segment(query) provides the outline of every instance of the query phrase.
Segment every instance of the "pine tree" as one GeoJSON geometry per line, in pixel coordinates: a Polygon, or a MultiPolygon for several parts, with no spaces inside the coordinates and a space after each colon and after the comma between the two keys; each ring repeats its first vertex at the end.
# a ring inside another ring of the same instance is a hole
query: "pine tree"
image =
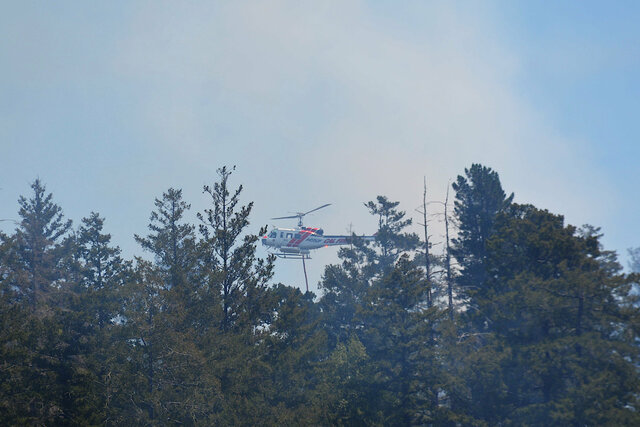
{"type": "Polygon", "coordinates": [[[266,382],[268,386],[267,392],[270,419],[263,419],[268,424],[289,425],[303,423],[312,423],[319,418],[319,406],[310,402],[312,398],[318,396],[320,377],[315,367],[327,356],[327,335],[321,326],[321,312],[319,306],[313,302],[313,293],[303,293],[297,288],[279,284],[270,290],[274,304],[273,318],[269,325],[269,335],[265,338],[268,345],[264,355],[265,364],[264,371],[268,373],[266,382]]]}
{"type": "Polygon", "coordinates": [[[371,398],[376,395],[376,390],[370,388],[370,369],[368,365],[369,359],[365,348],[358,338],[356,334],[352,334],[345,342],[340,341],[326,359],[322,360],[314,371],[319,378],[320,384],[311,394],[315,417],[310,420],[320,425],[384,425],[384,415],[375,405],[371,398]]]}
{"type": "Polygon", "coordinates": [[[76,296],[74,291],[73,272],[68,269],[75,250],[73,236],[69,233],[72,221],[63,219],[62,209],[52,201],[52,195],[47,193],[44,185],[37,179],[31,186],[34,194],[31,198],[19,197],[21,222],[14,236],[3,238],[6,264],[3,268],[3,283],[7,292],[3,292],[2,325],[3,342],[8,343],[3,349],[2,359],[9,374],[3,389],[5,407],[10,408],[2,417],[10,423],[50,424],[75,419],[88,406],[80,404],[78,390],[90,387],[91,374],[83,370],[83,357],[88,351],[86,338],[90,329],[83,313],[74,303],[76,296]]]}
{"type": "Polygon", "coordinates": [[[84,343],[83,352],[76,357],[75,364],[78,370],[83,373],[75,387],[77,397],[74,404],[78,410],[78,417],[85,419],[90,416],[98,420],[104,419],[115,420],[117,411],[113,404],[117,392],[118,374],[120,370],[121,351],[127,352],[128,348],[120,343],[122,325],[123,307],[121,295],[124,285],[131,280],[131,262],[125,261],[120,257],[120,247],[111,246],[111,235],[103,233],[104,221],[97,212],[92,212],[89,217],[83,218],[80,227],[74,237],[76,250],[73,262],[69,262],[69,268],[77,270],[77,277],[74,281],[73,296],[69,305],[77,315],[76,323],[85,326],[81,338],[84,343]]]}
{"type": "Polygon", "coordinates": [[[154,264],[138,259],[136,265],[135,276],[122,291],[125,307],[124,316],[126,320],[123,330],[130,335],[131,349],[135,357],[130,357],[129,372],[137,371],[133,381],[128,379],[128,387],[133,391],[144,385],[144,393],[138,393],[140,406],[146,410],[138,413],[139,420],[158,420],[162,422],[177,420],[184,422],[198,416],[204,416],[207,410],[200,394],[202,384],[201,377],[204,361],[201,350],[196,345],[196,330],[201,327],[202,317],[197,311],[201,288],[195,238],[193,225],[183,223],[183,216],[191,206],[183,201],[181,190],[170,189],[154,202],[157,209],[150,214],[149,233],[146,237],[134,236],[143,248],[154,255],[154,264]]]}
{"type": "Polygon", "coordinates": [[[158,272],[151,263],[138,258],[131,279],[122,290],[123,312],[122,336],[128,345],[119,347],[126,355],[126,365],[117,381],[122,389],[122,396],[131,399],[130,404],[121,403],[124,407],[134,405],[129,411],[128,416],[137,423],[154,423],[164,418],[162,399],[159,386],[163,381],[163,369],[165,365],[163,358],[167,351],[167,328],[160,315],[164,305],[163,281],[158,272]],[[137,409],[133,413],[131,409],[137,409]]]}
{"type": "Polygon", "coordinates": [[[104,219],[100,217],[98,213],[92,212],[90,216],[82,219],[82,223],[76,236],[76,242],[81,275],[78,281],[78,292],[84,294],[87,306],[83,308],[89,312],[95,310],[94,314],[98,327],[102,328],[116,316],[121,308],[117,301],[118,288],[126,281],[126,276],[130,268],[130,263],[125,262],[120,256],[121,251],[119,247],[110,245],[112,235],[103,233],[104,219]]]}
{"type": "Polygon", "coordinates": [[[411,218],[405,218],[406,213],[397,209],[399,202],[392,202],[383,196],[377,196],[377,202],[370,201],[364,205],[369,209],[371,214],[378,217],[378,228],[374,245],[380,250],[370,261],[375,273],[384,274],[393,269],[395,262],[399,259],[402,254],[414,251],[419,247],[420,243],[419,237],[414,233],[402,232],[413,223],[411,218]]]}
{"type": "Polygon", "coordinates": [[[456,182],[451,185],[456,192],[454,210],[459,228],[457,237],[453,239],[452,254],[456,259],[460,268],[460,274],[457,280],[460,297],[469,299],[468,304],[469,311],[476,309],[473,294],[482,288],[487,278],[486,270],[487,254],[486,244],[493,232],[496,215],[506,209],[513,200],[513,194],[507,197],[501,185],[498,174],[490,168],[474,163],[469,169],[465,169],[465,176],[458,175],[456,182]]]}
{"type": "Polygon", "coordinates": [[[221,302],[222,309],[219,327],[223,332],[235,328],[250,328],[259,325],[264,314],[260,301],[266,289],[268,280],[272,277],[275,257],[271,256],[265,260],[256,257],[256,245],[259,235],[266,233],[265,229],[261,229],[258,234],[243,234],[249,223],[248,218],[253,206],[253,202],[238,208],[239,196],[243,189],[242,184],[231,194],[228,181],[233,169],[229,170],[224,166],[217,171],[221,180],[212,186],[204,186],[204,192],[210,196],[213,207],[198,214],[203,241],[201,245],[205,267],[209,274],[209,289],[214,292],[213,298],[221,302]]]}
{"type": "MultiPolygon", "coordinates": [[[[220,386],[221,394],[217,395],[206,422],[212,424],[226,423],[259,422],[256,414],[264,413],[266,400],[264,388],[266,371],[262,361],[265,350],[264,336],[269,333],[265,328],[271,319],[273,312],[273,304],[267,284],[273,273],[274,255],[262,260],[256,256],[256,246],[258,235],[246,232],[253,203],[239,207],[242,185],[232,192],[229,186],[229,178],[233,170],[223,167],[218,169],[219,181],[212,186],[204,186],[204,193],[210,196],[212,207],[198,214],[202,239],[199,245],[199,256],[206,282],[202,293],[200,313],[208,322],[199,335],[200,348],[207,356],[207,381],[220,386]]],[[[264,228],[259,231],[259,235],[266,233],[264,228]]]]}
{"type": "Polygon", "coordinates": [[[383,412],[385,424],[435,423],[441,417],[437,405],[437,395],[439,386],[442,382],[439,371],[437,351],[435,344],[437,337],[435,326],[442,314],[437,307],[429,307],[428,301],[429,285],[424,279],[424,273],[407,255],[403,255],[392,270],[369,288],[363,304],[357,315],[363,325],[359,335],[369,357],[370,381],[368,388],[377,391],[377,396],[369,396],[374,406],[383,412]]]}
{"type": "Polygon", "coordinates": [[[62,209],[52,201],[52,193],[46,194],[46,188],[38,178],[32,183],[33,195],[30,199],[21,196],[19,200],[19,213],[21,220],[15,236],[15,250],[18,258],[16,268],[23,271],[17,285],[22,294],[31,304],[34,309],[39,305],[44,304],[51,289],[51,285],[64,276],[59,266],[66,255],[64,240],[71,228],[72,220],[64,220],[62,209]]]}
{"type": "Polygon", "coordinates": [[[363,303],[362,299],[373,281],[393,270],[395,264],[403,254],[414,253],[420,244],[420,238],[415,234],[404,231],[413,222],[405,217],[406,213],[397,209],[399,202],[390,202],[386,196],[378,196],[376,202],[370,201],[364,205],[369,208],[370,213],[378,218],[378,229],[375,242],[371,245],[353,234],[351,247],[342,247],[338,252],[338,256],[343,262],[339,265],[330,265],[326,267],[322,280],[318,287],[324,292],[320,302],[324,314],[325,323],[334,345],[339,340],[348,340],[352,329],[357,328],[354,315],[363,303]]]}
{"type": "MultiPolygon", "coordinates": [[[[600,425],[608,419],[626,424],[639,422],[632,408],[637,407],[638,376],[635,368],[639,355],[630,321],[638,315],[630,290],[629,279],[616,273],[617,269],[612,269],[610,255],[601,249],[596,234],[578,232],[575,227],[565,226],[562,217],[528,206],[515,205],[497,218],[494,233],[487,243],[488,278],[482,291],[475,294],[478,320],[486,325],[486,332],[475,336],[476,350],[465,359],[470,397],[466,403],[470,415],[490,423],[505,422],[540,425],[600,425]],[[469,372],[478,372],[478,366],[484,366],[485,377],[473,377],[469,372]]],[[[456,404],[464,407],[465,402],[460,400],[456,404]]]]}
{"type": "Polygon", "coordinates": [[[13,278],[15,271],[15,267],[17,263],[17,254],[13,248],[15,244],[15,239],[11,236],[9,236],[4,233],[0,232],[0,293],[7,303],[9,303],[16,298],[15,285],[17,279],[13,278]]]}
{"type": "Polygon", "coordinates": [[[170,188],[159,198],[155,199],[156,210],[151,213],[149,226],[150,234],[145,237],[135,235],[136,241],[146,250],[152,253],[155,258],[155,263],[165,277],[166,285],[168,289],[186,286],[196,266],[196,262],[194,254],[195,248],[194,225],[182,223],[185,213],[190,209],[190,205],[182,200],[182,191],[170,188]]]}
{"type": "Polygon", "coordinates": [[[121,268],[122,260],[119,255],[121,251],[119,247],[110,247],[111,234],[103,234],[104,218],[101,218],[98,213],[92,212],[89,217],[82,219],[82,224],[79,229],[77,237],[77,243],[79,255],[83,262],[82,275],[81,283],[85,286],[95,289],[101,289],[113,279],[119,272],[121,268]]]}
{"type": "Polygon", "coordinates": [[[16,273],[17,256],[13,247],[16,241],[12,237],[0,232],[0,423],[7,425],[13,425],[24,424],[34,419],[36,415],[28,403],[32,401],[41,402],[40,397],[33,390],[29,381],[37,369],[28,369],[29,364],[33,361],[33,354],[27,345],[30,331],[28,325],[31,312],[30,307],[20,303],[19,295],[16,295],[18,280],[16,273]]]}
{"type": "Polygon", "coordinates": [[[368,253],[371,249],[367,247],[366,243],[354,236],[352,241],[353,247],[339,249],[338,255],[342,260],[342,265],[327,265],[319,286],[323,293],[319,303],[322,308],[324,328],[329,333],[333,348],[337,342],[346,342],[357,327],[355,316],[370,283],[362,272],[364,253],[368,253]]]}
{"type": "Polygon", "coordinates": [[[343,384],[349,391],[324,409],[330,423],[355,423],[359,422],[386,424],[434,421],[436,370],[432,341],[435,336],[433,328],[438,311],[435,307],[429,310],[429,285],[421,268],[422,259],[414,260],[410,259],[420,244],[418,236],[404,231],[412,222],[397,208],[399,204],[379,195],[377,203],[369,202],[367,206],[372,214],[378,217],[379,225],[375,243],[370,246],[354,237],[353,246],[338,251],[343,264],[327,266],[320,286],[324,293],[320,302],[324,314],[325,328],[331,333],[334,364],[353,353],[359,378],[355,382],[346,378],[324,379],[327,384],[343,384]]]}

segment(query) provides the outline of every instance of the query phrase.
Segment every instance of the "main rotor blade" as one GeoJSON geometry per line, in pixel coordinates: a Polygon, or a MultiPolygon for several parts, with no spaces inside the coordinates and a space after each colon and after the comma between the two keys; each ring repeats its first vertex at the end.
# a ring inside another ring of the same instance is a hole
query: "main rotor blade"
{"type": "Polygon", "coordinates": [[[299,218],[299,215],[294,215],[296,216],[287,216],[281,217],[271,218],[272,220],[287,219],[299,218]]]}
{"type": "Polygon", "coordinates": [[[330,204],[326,204],[324,205],[323,205],[319,207],[309,211],[303,214],[304,215],[306,215],[310,213],[326,207],[332,205],[330,204]]]}

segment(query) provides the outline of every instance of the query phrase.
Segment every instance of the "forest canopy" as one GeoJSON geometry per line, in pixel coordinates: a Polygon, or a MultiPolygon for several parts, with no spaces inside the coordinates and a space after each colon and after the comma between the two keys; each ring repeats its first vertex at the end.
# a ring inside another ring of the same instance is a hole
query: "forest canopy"
{"type": "Polygon", "coordinates": [[[415,234],[411,219],[394,199],[381,195],[364,204],[379,225],[374,243],[356,238],[338,251],[339,262],[326,266],[316,295],[272,280],[276,257],[259,258],[255,250],[260,234],[248,232],[253,203],[242,199],[243,186],[234,187],[234,168],[220,167],[216,181],[202,189],[209,202],[194,225],[184,219],[191,207],[180,189],[169,188],[155,199],[147,228],[134,238],[149,258],[125,259],[104,228],[105,218],[93,211],[75,227],[39,178],[31,184],[31,193],[20,197],[15,231],[0,234],[0,424],[9,425],[393,425],[487,426],[492,425],[640,425],[639,316],[640,249],[630,249],[632,273],[625,273],[614,252],[603,248],[598,227],[567,225],[563,216],[529,204],[519,204],[503,188],[496,170],[475,163],[453,181],[453,199],[442,202],[447,237],[438,253],[430,236],[425,189],[423,235],[415,234]]]}

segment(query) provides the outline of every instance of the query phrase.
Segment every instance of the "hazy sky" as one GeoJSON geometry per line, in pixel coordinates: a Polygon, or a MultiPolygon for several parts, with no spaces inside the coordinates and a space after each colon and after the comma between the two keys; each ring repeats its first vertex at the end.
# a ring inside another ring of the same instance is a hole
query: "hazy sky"
{"type": "MultiPolygon", "coordinates": [[[[19,194],[30,194],[29,183],[39,176],[75,224],[94,210],[106,218],[105,228],[128,257],[142,253],[132,235],[145,233],[154,198],[170,187],[181,188],[192,209],[188,219],[209,205],[201,186],[214,181],[220,165],[237,165],[231,184],[244,184],[243,200],[256,202],[251,219],[255,231],[272,217],[333,203],[305,220],[333,234],[346,232],[350,223],[358,233],[372,233],[377,225],[362,204],[380,194],[401,202],[401,207],[417,220],[415,209],[421,203],[423,176],[427,178],[430,200],[443,200],[447,183],[476,161],[498,170],[505,190],[515,192],[517,202],[528,203],[565,215],[569,223],[602,226],[605,245],[626,257],[627,247],[640,246],[640,175],[636,169],[640,156],[640,2],[426,2],[302,1],[282,2],[58,2],[0,1],[0,218],[17,218],[19,194]]],[[[303,285],[301,264],[279,260],[276,279],[291,285],[303,285]]],[[[334,250],[326,249],[307,264],[313,289],[326,263],[337,261],[334,250]]],[[[439,219],[433,216],[433,241],[441,241],[439,219]]],[[[10,231],[14,225],[2,221],[0,229],[10,231]]]]}

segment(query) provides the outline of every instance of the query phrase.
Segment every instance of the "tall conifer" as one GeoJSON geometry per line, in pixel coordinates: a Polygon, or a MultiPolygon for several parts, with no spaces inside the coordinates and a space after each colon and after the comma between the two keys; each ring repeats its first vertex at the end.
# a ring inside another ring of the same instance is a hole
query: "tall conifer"
{"type": "Polygon", "coordinates": [[[21,195],[19,199],[19,215],[21,219],[15,236],[16,242],[15,249],[19,259],[19,265],[26,275],[19,285],[24,295],[31,303],[34,308],[39,304],[44,303],[53,283],[63,277],[60,265],[65,256],[64,239],[71,228],[72,222],[64,219],[62,209],[52,201],[53,197],[51,193],[46,194],[46,186],[37,178],[31,185],[34,194],[28,199],[21,195]]]}
{"type": "Polygon", "coordinates": [[[458,280],[460,297],[469,299],[469,309],[474,311],[473,293],[479,290],[483,287],[487,277],[486,271],[487,253],[486,245],[493,232],[495,216],[509,206],[513,199],[513,194],[507,197],[501,185],[498,174],[490,168],[479,164],[473,164],[469,169],[465,169],[465,176],[459,175],[452,186],[456,193],[454,207],[458,228],[457,238],[453,238],[451,252],[457,261],[460,269],[458,280]]]}
{"type": "Polygon", "coordinates": [[[249,216],[253,207],[253,201],[245,206],[238,206],[240,195],[243,189],[242,185],[232,191],[229,186],[229,178],[235,167],[230,170],[225,166],[217,170],[220,180],[212,186],[205,185],[203,192],[210,196],[212,207],[197,215],[201,222],[200,229],[203,239],[203,261],[209,274],[209,290],[214,293],[213,299],[221,302],[222,311],[219,318],[220,330],[227,331],[233,328],[253,327],[260,323],[264,313],[260,300],[267,286],[267,281],[272,277],[274,256],[264,259],[256,258],[256,245],[259,236],[267,231],[261,228],[257,234],[246,234],[246,228],[249,224],[249,216]]]}
{"type": "Polygon", "coordinates": [[[636,368],[639,357],[632,320],[639,315],[633,303],[636,298],[629,294],[630,279],[617,273],[618,269],[611,268],[610,254],[601,250],[597,236],[592,233],[579,233],[575,227],[565,226],[563,217],[525,205],[512,205],[510,209],[498,216],[493,234],[487,243],[488,278],[481,292],[475,293],[476,315],[486,326],[484,335],[477,335],[475,351],[464,358],[468,373],[460,375],[469,383],[471,415],[491,423],[507,421],[514,424],[557,425],[600,425],[607,421],[620,425],[629,425],[638,423],[637,413],[633,409],[639,404],[636,391],[639,383],[636,368]],[[477,372],[478,365],[489,371],[482,377],[473,377],[470,373],[477,372]],[[489,400],[493,410],[487,411],[485,405],[489,400]]]}
{"type": "Polygon", "coordinates": [[[218,170],[219,180],[211,186],[204,186],[203,192],[210,197],[211,206],[198,214],[202,239],[199,246],[199,257],[205,280],[201,303],[201,315],[206,317],[209,325],[199,339],[202,350],[207,356],[207,382],[220,386],[220,393],[212,397],[214,402],[207,420],[209,424],[230,423],[240,423],[246,420],[256,423],[264,422],[256,415],[267,412],[265,391],[267,370],[263,362],[266,349],[264,338],[268,333],[267,326],[273,314],[273,301],[270,297],[267,283],[273,274],[274,256],[263,259],[256,257],[257,236],[266,233],[265,229],[258,230],[258,235],[246,232],[253,203],[243,206],[239,206],[242,184],[233,191],[229,181],[233,168],[222,167],[218,170]]]}

